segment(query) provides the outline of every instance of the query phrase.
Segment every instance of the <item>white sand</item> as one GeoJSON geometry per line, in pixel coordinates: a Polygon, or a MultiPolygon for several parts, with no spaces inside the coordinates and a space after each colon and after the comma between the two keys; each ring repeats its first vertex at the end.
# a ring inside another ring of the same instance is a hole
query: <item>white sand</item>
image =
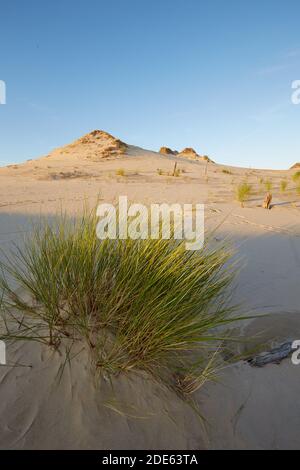
{"type": "MultiPolygon", "coordinates": [[[[20,241],[23,231],[29,230],[31,218],[35,219],[41,213],[52,216],[62,207],[71,213],[75,213],[86,199],[92,207],[98,196],[106,202],[116,201],[118,195],[127,195],[131,201],[146,203],[157,202],[206,203],[206,225],[213,227],[224,220],[216,236],[222,239],[228,235],[233,238],[244,263],[238,282],[234,300],[259,313],[272,312],[271,319],[248,321],[244,329],[245,337],[261,331],[267,346],[275,336],[279,343],[287,339],[300,339],[299,285],[300,271],[300,198],[296,194],[290,179],[293,171],[271,171],[231,168],[213,164],[208,165],[208,182],[205,177],[206,162],[166,156],[129,146],[125,155],[100,158],[108,143],[94,140],[90,143],[81,143],[56,151],[49,156],[20,165],[0,169],[0,241],[3,251],[9,250],[12,242],[20,241]],[[246,178],[258,190],[242,210],[234,200],[234,185],[246,178]],[[263,199],[265,190],[259,189],[258,181],[260,177],[273,179],[274,206],[270,212],[257,207],[263,199]],[[184,172],[179,178],[158,174],[157,169],[162,169],[164,173],[172,172],[175,160],[184,172]],[[279,182],[286,177],[289,181],[289,189],[285,196],[279,193],[279,182]],[[118,168],[124,168],[126,176],[115,176],[118,168]],[[233,174],[222,173],[225,168],[233,174]]],[[[67,365],[59,383],[56,378],[64,358],[35,344],[19,344],[8,349],[8,362],[28,365],[32,367],[0,367],[0,448],[134,448],[179,448],[184,449],[223,448],[300,448],[300,366],[294,366],[288,358],[279,365],[270,365],[260,369],[253,368],[243,361],[224,369],[217,384],[209,383],[195,396],[208,423],[206,432],[190,408],[171,392],[163,390],[144,376],[133,376],[114,379],[114,393],[104,380],[95,385],[85,351],[73,360],[71,369],[67,365]]]]}

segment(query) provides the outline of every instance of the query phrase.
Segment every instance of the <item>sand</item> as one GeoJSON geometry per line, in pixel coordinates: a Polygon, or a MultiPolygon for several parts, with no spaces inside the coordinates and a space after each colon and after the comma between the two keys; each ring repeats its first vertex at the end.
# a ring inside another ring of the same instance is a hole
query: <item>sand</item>
{"type": "MultiPolygon", "coordinates": [[[[244,310],[260,315],[270,313],[269,317],[246,321],[242,331],[245,338],[260,334],[258,342],[264,341],[266,348],[289,339],[300,339],[299,285],[300,265],[300,197],[296,195],[291,178],[293,171],[260,170],[230,167],[182,157],[165,155],[131,146],[124,148],[106,136],[95,134],[83,142],[79,141],[39,159],[0,169],[0,242],[3,253],[7,252],[14,242],[21,243],[24,232],[30,232],[30,222],[43,214],[53,217],[62,206],[70,214],[76,213],[86,201],[93,207],[97,201],[116,202],[119,195],[127,195],[129,200],[148,204],[154,202],[206,203],[206,227],[214,227],[222,222],[215,236],[220,240],[228,236],[232,239],[243,266],[239,275],[233,301],[241,302],[244,310]],[[234,189],[237,183],[246,179],[254,186],[255,193],[242,209],[234,199],[234,189]],[[266,191],[260,187],[259,178],[271,179],[274,185],[272,210],[266,211],[260,207],[266,191]],[[283,178],[289,179],[287,194],[280,194],[279,185],[283,178]],[[179,177],[171,177],[175,161],[182,172],[179,177]],[[117,176],[118,169],[123,169],[126,176],[117,176]]],[[[172,393],[141,373],[114,379],[112,388],[105,380],[94,377],[84,350],[60,373],[65,358],[37,344],[19,343],[8,348],[8,366],[0,366],[0,448],[7,449],[137,449],[141,448],[156,449],[300,449],[300,366],[294,366],[289,358],[278,365],[269,365],[260,369],[251,367],[246,361],[239,361],[221,370],[218,383],[208,383],[193,396],[206,419],[205,427],[190,407],[172,393]]]]}

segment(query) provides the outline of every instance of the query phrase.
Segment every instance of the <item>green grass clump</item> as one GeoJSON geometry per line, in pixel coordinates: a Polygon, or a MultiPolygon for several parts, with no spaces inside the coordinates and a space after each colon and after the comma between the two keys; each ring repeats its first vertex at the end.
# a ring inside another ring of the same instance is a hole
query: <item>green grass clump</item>
{"type": "Polygon", "coordinates": [[[244,182],[244,183],[239,184],[236,189],[236,196],[237,200],[241,203],[241,207],[244,207],[244,203],[249,197],[252,191],[252,186],[248,183],[244,182]]]}
{"type": "Polygon", "coordinates": [[[286,191],[288,184],[287,180],[282,180],[280,183],[280,190],[283,194],[286,191]]]}
{"type": "Polygon", "coordinates": [[[270,192],[272,190],[273,186],[273,184],[271,180],[266,180],[264,184],[265,184],[265,187],[268,192],[270,192]]]}
{"type": "Polygon", "coordinates": [[[293,182],[298,183],[296,182],[300,181],[300,171],[297,171],[297,172],[293,174],[292,178],[293,182]]]}
{"type": "Polygon", "coordinates": [[[116,175],[119,176],[125,176],[125,170],[122,168],[120,168],[116,170],[116,175]]]}
{"type": "Polygon", "coordinates": [[[56,348],[64,347],[65,342],[81,342],[89,349],[94,367],[106,374],[114,374],[136,370],[144,370],[171,385],[180,384],[182,393],[189,393],[199,387],[210,374],[212,361],[228,333],[227,329],[232,321],[236,321],[233,315],[234,308],[229,306],[231,287],[235,273],[231,250],[225,245],[215,245],[210,239],[201,251],[186,251],[184,241],[168,240],[98,240],[96,234],[97,218],[92,215],[86,215],[73,221],[62,215],[55,225],[44,222],[34,229],[32,236],[25,241],[25,245],[11,253],[2,267],[0,282],[2,289],[2,326],[6,330],[0,339],[38,341],[56,348]],[[22,287],[17,292],[11,287],[8,278],[22,287]]]}

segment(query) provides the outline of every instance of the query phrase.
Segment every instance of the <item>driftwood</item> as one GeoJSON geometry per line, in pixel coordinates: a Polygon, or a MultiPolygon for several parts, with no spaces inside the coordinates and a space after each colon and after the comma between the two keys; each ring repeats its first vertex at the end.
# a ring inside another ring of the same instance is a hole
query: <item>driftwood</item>
{"type": "Polygon", "coordinates": [[[265,209],[271,209],[272,195],[272,194],[268,192],[264,200],[262,208],[263,207],[265,209]]]}
{"type": "Polygon", "coordinates": [[[270,350],[269,352],[262,353],[255,357],[251,358],[247,361],[251,366],[256,367],[262,367],[268,364],[273,363],[278,364],[284,359],[290,356],[294,350],[293,350],[292,346],[293,342],[290,341],[270,350]]]}

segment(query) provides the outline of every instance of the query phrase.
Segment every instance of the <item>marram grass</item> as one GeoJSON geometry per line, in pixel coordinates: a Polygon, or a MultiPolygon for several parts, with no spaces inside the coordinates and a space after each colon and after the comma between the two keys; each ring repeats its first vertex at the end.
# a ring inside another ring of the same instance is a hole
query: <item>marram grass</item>
{"type": "Polygon", "coordinates": [[[36,226],[22,249],[16,248],[2,265],[2,273],[0,281],[2,292],[2,339],[38,341],[59,349],[66,342],[84,342],[90,350],[93,364],[101,372],[107,375],[136,370],[143,370],[168,383],[181,387],[183,393],[190,393],[195,390],[210,377],[213,369],[212,364],[222,344],[228,337],[228,329],[231,323],[238,320],[229,302],[236,269],[230,249],[226,246],[209,239],[201,251],[186,251],[184,241],[166,240],[98,240],[96,236],[97,218],[86,213],[81,219],[72,220],[62,215],[56,224],[50,224],[45,220],[36,226]],[[16,291],[10,287],[12,280],[21,287],[16,291]]]}

